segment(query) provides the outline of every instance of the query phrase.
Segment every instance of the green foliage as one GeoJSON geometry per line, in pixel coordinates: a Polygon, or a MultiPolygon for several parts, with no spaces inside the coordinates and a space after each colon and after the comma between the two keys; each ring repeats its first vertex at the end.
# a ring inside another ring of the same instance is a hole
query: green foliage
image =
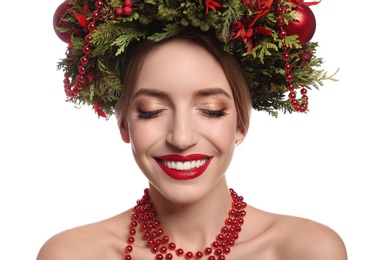
{"type": "Polygon", "coordinates": [[[127,34],[123,34],[116,39],[115,40],[112,44],[111,46],[117,46],[118,48],[115,54],[115,56],[117,56],[123,53],[124,53],[125,50],[132,41],[137,40],[145,35],[145,33],[143,32],[133,31],[127,34]]]}
{"type": "Polygon", "coordinates": [[[144,32],[138,31],[132,27],[125,24],[106,23],[98,26],[97,30],[92,33],[93,39],[91,43],[95,45],[95,47],[92,53],[92,56],[102,56],[114,46],[118,46],[119,47],[116,52],[115,56],[117,56],[124,51],[125,47],[132,41],[144,35],[144,32]]]}
{"type": "Polygon", "coordinates": [[[265,63],[264,58],[265,60],[265,56],[269,56],[272,55],[272,51],[278,51],[278,48],[276,44],[267,40],[266,41],[264,40],[254,47],[253,48],[249,53],[251,55],[255,58],[258,58],[261,63],[263,64],[265,63]]]}
{"type": "MultiPolygon", "coordinates": [[[[133,42],[146,39],[158,42],[174,36],[187,28],[198,28],[202,31],[214,35],[219,39],[224,50],[233,55],[239,60],[245,73],[250,90],[253,108],[265,111],[276,118],[279,112],[290,113],[294,111],[288,99],[287,83],[285,79],[287,73],[284,68],[285,63],[282,57],[285,48],[289,52],[290,58],[289,62],[292,67],[293,82],[297,90],[302,86],[319,89],[327,80],[335,81],[335,74],[329,75],[321,68],[323,60],[315,55],[318,44],[313,42],[300,46],[297,35],[289,35],[283,39],[279,38],[279,27],[277,23],[279,16],[275,11],[278,4],[275,0],[267,13],[253,23],[253,19],[264,11],[255,9],[254,5],[247,5],[243,0],[214,0],[208,8],[207,0],[133,0],[132,14],[119,16],[115,13],[116,9],[124,6],[124,0],[104,0],[104,7],[99,11],[101,15],[100,20],[94,21],[91,13],[96,10],[95,1],[77,0],[69,1],[70,9],[62,19],[68,26],[56,30],[72,33],[71,44],[66,56],[57,64],[57,68],[64,71],[69,82],[68,86],[76,86],[81,57],[85,56],[83,47],[88,45],[91,51],[86,57],[90,60],[84,65],[88,73],[84,75],[86,80],[78,94],[68,97],[67,101],[74,103],[76,107],[99,104],[101,110],[109,116],[113,115],[114,106],[121,94],[123,88],[120,77],[123,60],[123,55],[133,42]],[[86,20],[96,22],[96,29],[90,32],[77,19],[78,14],[85,15],[86,20]],[[311,57],[306,62],[300,58],[303,53],[311,53],[311,57]],[[253,33],[249,39],[244,35],[250,28],[253,33]],[[242,25],[239,35],[235,29],[238,22],[242,25]],[[86,35],[91,35],[92,39],[89,43],[85,42],[86,35]],[[263,33],[255,28],[260,28],[269,33],[263,33]]],[[[294,6],[287,0],[280,0],[279,4],[287,9],[281,16],[287,24],[300,18],[294,10],[294,6]]]]}
{"type": "Polygon", "coordinates": [[[285,36],[284,41],[282,41],[278,40],[278,44],[279,48],[282,48],[282,45],[285,45],[287,48],[292,49],[301,49],[302,47],[299,43],[297,35],[291,35],[286,37],[285,36]]]}
{"type": "Polygon", "coordinates": [[[110,0],[110,6],[115,8],[118,7],[122,7],[123,5],[123,1],[121,0],[110,0]]]}
{"type": "MultiPolygon", "coordinates": [[[[238,1],[232,0],[233,1],[225,2],[223,6],[225,9],[221,16],[222,18],[222,22],[221,37],[226,44],[229,40],[229,39],[231,32],[231,26],[233,22],[234,21],[238,21],[242,18],[244,10],[238,1]]],[[[218,25],[215,28],[220,29],[218,25]]]]}
{"type": "Polygon", "coordinates": [[[174,23],[176,24],[166,24],[162,32],[158,32],[152,35],[147,37],[147,39],[152,40],[156,42],[158,42],[173,36],[177,34],[182,28],[180,24],[178,23],[174,23]]]}
{"type": "Polygon", "coordinates": [[[175,9],[162,5],[161,4],[158,8],[157,19],[161,21],[167,22],[168,21],[173,21],[179,19],[181,16],[181,12],[180,14],[179,10],[175,9]]]}

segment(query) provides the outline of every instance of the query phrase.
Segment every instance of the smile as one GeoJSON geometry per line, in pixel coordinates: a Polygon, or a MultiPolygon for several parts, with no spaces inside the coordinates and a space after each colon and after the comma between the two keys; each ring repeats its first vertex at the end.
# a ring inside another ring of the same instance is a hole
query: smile
{"type": "Polygon", "coordinates": [[[171,155],[167,155],[159,157],[155,157],[156,161],[162,170],[170,177],[177,180],[187,180],[195,178],[203,174],[207,168],[212,159],[212,157],[206,155],[198,154],[194,154],[186,156],[173,154],[171,155]]]}
{"type": "Polygon", "coordinates": [[[203,160],[184,161],[186,162],[176,161],[162,161],[162,162],[166,167],[177,170],[186,170],[198,168],[205,164],[207,161],[207,159],[202,159],[203,160]]]}

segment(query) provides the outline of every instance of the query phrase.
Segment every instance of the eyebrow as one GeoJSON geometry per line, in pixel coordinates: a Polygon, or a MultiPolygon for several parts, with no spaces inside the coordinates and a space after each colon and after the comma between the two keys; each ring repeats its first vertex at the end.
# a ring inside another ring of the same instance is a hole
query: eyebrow
{"type": "Polygon", "coordinates": [[[143,95],[155,97],[164,98],[169,98],[169,96],[166,92],[159,90],[154,89],[150,89],[142,88],[143,89],[139,89],[133,96],[132,99],[134,99],[138,97],[143,95]]]}
{"type": "Polygon", "coordinates": [[[194,93],[194,97],[205,97],[215,95],[223,95],[229,98],[229,99],[233,99],[232,98],[226,91],[221,88],[205,88],[207,89],[202,89],[197,91],[194,93]]]}
{"type": "MultiPolygon", "coordinates": [[[[200,97],[206,97],[216,95],[223,95],[229,98],[229,100],[233,98],[225,91],[221,88],[204,88],[206,89],[197,90],[193,95],[195,98],[200,97]]],[[[161,98],[169,99],[169,95],[170,96],[167,92],[155,89],[151,89],[141,88],[143,89],[139,89],[133,96],[132,99],[134,99],[138,97],[143,95],[161,98]]]]}

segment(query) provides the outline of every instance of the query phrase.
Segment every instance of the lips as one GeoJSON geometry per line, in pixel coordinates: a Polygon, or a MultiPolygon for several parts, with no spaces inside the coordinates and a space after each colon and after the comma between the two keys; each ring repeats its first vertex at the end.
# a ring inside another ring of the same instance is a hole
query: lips
{"type": "Polygon", "coordinates": [[[194,154],[186,156],[179,155],[175,154],[170,154],[172,155],[167,155],[159,157],[155,157],[156,161],[163,171],[170,177],[177,180],[187,180],[195,178],[199,176],[205,171],[209,164],[212,159],[212,157],[206,155],[200,154],[194,154]]]}

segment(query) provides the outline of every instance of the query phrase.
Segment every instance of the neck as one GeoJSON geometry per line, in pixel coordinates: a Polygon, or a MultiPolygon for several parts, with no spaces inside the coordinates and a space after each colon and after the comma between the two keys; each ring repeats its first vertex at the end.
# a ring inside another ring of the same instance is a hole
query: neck
{"type": "Polygon", "coordinates": [[[214,188],[205,195],[201,195],[200,198],[185,204],[171,201],[164,197],[159,191],[150,186],[150,199],[157,213],[157,217],[164,232],[177,244],[182,247],[192,250],[199,250],[214,241],[216,235],[224,224],[226,218],[231,207],[232,199],[228,188],[225,179],[222,179],[214,188]]]}

